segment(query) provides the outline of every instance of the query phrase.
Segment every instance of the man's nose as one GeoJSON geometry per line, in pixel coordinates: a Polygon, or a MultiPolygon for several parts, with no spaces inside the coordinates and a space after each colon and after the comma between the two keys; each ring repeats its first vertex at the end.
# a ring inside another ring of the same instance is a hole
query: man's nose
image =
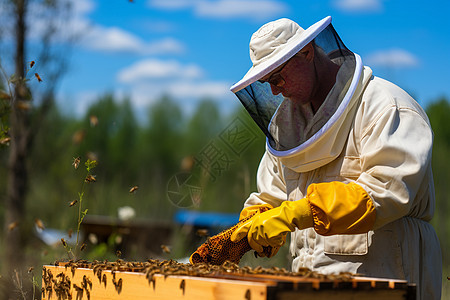
{"type": "Polygon", "coordinates": [[[274,95],[276,95],[282,92],[282,88],[280,87],[275,86],[277,85],[270,84],[272,93],[274,95]]]}

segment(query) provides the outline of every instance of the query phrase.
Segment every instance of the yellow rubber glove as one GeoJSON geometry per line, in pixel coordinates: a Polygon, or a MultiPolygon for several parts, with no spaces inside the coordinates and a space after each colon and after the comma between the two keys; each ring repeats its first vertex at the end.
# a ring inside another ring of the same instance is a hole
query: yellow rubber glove
{"type": "Polygon", "coordinates": [[[279,206],[259,214],[249,220],[236,229],[231,237],[231,241],[236,242],[247,236],[250,245],[260,256],[264,256],[263,247],[271,246],[272,250],[268,257],[274,256],[285,242],[286,234],[292,231],[297,227],[301,229],[313,226],[313,219],[309,205],[306,199],[302,199],[297,201],[285,201],[279,206]]]}
{"type": "Polygon", "coordinates": [[[287,233],[296,229],[304,229],[312,226],[317,233],[323,235],[346,234],[355,234],[367,232],[372,229],[376,216],[375,207],[370,197],[364,189],[356,183],[329,182],[327,183],[311,184],[308,188],[306,197],[297,201],[285,201],[280,206],[259,214],[239,226],[231,236],[231,241],[235,242],[240,240],[246,236],[250,245],[260,256],[264,256],[263,247],[271,246],[273,250],[269,257],[273,256],[283,244],[287,233]]]}
{"type": "Polygon", "coordinates": [[[243,209],[242,210],[240,214],[239,221],[255,213],[256,212],[260,213],[260,208],[266,207],[269,210],[273,208],[273,206],[269,204],[261,204],[259,205],[255,205],[246,207],[243,209]]]}

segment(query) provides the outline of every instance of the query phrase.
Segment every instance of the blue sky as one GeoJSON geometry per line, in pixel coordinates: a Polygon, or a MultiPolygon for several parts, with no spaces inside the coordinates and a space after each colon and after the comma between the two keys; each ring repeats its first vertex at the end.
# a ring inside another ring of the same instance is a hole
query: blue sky
{"type": "Polygon", "coordinates": [[[60,103],[74,113],[83,113],[89,104],[105,93],[114,93],[118,98],[129,97],[137,110],[141,111],[146,108],[163,94],[170,94],[183,105],[183,109],[189,114],[202,97],[212,97],[224,110],[239,104],[228,88],[243,76],[250,66],[248,46],[251,34],[265,23],[283,17],[291,18],[305,28],[329,15],[333,18],[332,23],[348,48],[361,55],[365,64],[370,66],[376,75],[392,81],[408,91],[423,106],[442,96],[450,97],[450,62],[447,56],[450,51],[450,26],[446,20],[450,12],[450,0],[408,1],[380,0],[331,0],[317,1],[245,0],[134,0],[74,0],[75,7],[71,29],[84,31],[82,37],[72,49],[69,70],[58,90],[60,103]]]}

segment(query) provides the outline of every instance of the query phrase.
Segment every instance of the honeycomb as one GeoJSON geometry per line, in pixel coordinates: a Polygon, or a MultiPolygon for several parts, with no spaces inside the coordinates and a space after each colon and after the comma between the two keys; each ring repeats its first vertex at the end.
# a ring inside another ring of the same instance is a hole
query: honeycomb
{"type": "MultiPolygon", "coordinates": [[[[252,249],[248,242],[247,238],[244,238],[237,242],[232,242],[230,238],[234,231],[241,225],[256,215],[269,209],[266,207],[260,207],[259,212],[255,212],[243,219],[233,226],[210,238],[203,244],[191,255],[190,260],[191,263],[207,263],[215,265],[221,265],[226,261],[238,264],[243,255],[252,249]]],[[[264,247],[264,251],[267,255],[271,251],[270,247],[264,247]]]]}

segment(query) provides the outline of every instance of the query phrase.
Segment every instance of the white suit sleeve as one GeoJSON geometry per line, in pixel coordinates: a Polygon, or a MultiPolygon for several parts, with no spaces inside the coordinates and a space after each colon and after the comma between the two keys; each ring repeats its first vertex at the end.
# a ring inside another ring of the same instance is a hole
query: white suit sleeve
{"type": "Polygon", "coordinates": [[[282,172],[281,164],[270,154],[266,151],[261,160],[257,174],[257,192],[252,193],[245,202],[244,208],[252,205],[269,204],[275,207],[279,206],[283,201],[287,199],[286,192],[286,187],[282,172]]]}
{"type": "Polygon", "coordinates": [[[431,157],[433,134],[427,118],[423,111],[419,107],[406,102],[405,106],[396,101],[392,100],[392,105],[386,107],[372,118],[367,126],[362,126],[361,139],[361,164],[362,172],[357,181],[373,199],[376,209],[376,218],[374,229],[380,228],[384,225],[402,217],[409,215],[415,210],[415,206],[424,205],[416,202],[417,195],[424,185],[429,185],[431,181],[427,179],[431,157]]]}

